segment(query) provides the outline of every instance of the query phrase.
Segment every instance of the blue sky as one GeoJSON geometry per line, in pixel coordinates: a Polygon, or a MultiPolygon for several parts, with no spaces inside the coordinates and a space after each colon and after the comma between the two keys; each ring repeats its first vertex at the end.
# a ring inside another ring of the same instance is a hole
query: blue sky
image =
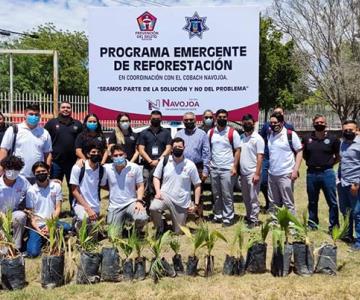
{"type": "Polygon", "coordinates": [[[264,12],[271,4],[272,0],[0,0],[0,28],[3,29],[22,32],[31,30],[39,25],[47,22],[51,22],[55,24],[57,28],[62,29],[83,31],[87,32],[87,16],[89,7],[106,6],[104,7],[125,6],[141,6],[145,7],[154,6],[159,6],[158,2],[166,6],[209,6],[224,5],[228,6],[235,5],[249,5],[258,4],[264,12]]]}

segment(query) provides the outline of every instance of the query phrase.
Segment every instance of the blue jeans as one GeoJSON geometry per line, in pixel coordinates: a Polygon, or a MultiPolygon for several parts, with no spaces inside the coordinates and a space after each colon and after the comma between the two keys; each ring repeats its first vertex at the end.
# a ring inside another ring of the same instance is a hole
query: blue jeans
{"type": "Polygon", "coordinates": [[[265,208],[268,209],[270,204],[269,198],[268,195],[268,175],[269,163],[269,159],[264,158],[262,165],[262,169],[261,180],[260,189],[264,196],[266,203],[265,208]]]}
{"type": "Polygon", "coordinates": [[[309,226],[314,227],[319,226],[318,211],[318,206],[320,190],[322,190],[324,194],[327,204],[329,208],[329,228],[330,230],[335,226],[339,225],[339,216],[337,200],[336,193],[336,177],[335,173],[333,169],[329,169],[322,171],[307,171],[307,186],[308,202],[309,222],[309,226]]]}
{"type": "Polygon", "coordinates": [[[341,212],[345,217],[348,212],[350,213],[349,218],[349,227],[347,235],[349,237],[353,237],[353,227],[355,224],[355,245],[360,247],[360,189],[356,196],[352,195],[350,190],[351,186],[343,186],[340,184],[338,184],[339,203],[341,212]]]}
{"type": "Polygon", "coordinates": [[[70,209],[72,210],[73,204],[72,206],[73,200],[73,196],[71,190],[70,183],[69,185],[70,180],[71,172],[73,165],[74,164],[71,164],[61,165],[55,162],[52,162],[51,169],[51,178],[53,179],[57,179],[62,181],[65,175],[65,177],[67,182],[68,188],[69,201],[70,205],[70,209]]]}
{"type": "MultiPolygon", "coordinates": [[[[46,239],[44,238],[34,230],[29,230],[29,236],[27,242],[27,255],[30,257],[36,257],[40,255],[42,246],[46,241],[46,239]]],[[[66,233],[72,230],[72,226],[66,222],[58,221],[57,226],[60,227],[60,226],[64,228],[64,232],[66,233]]],[[[41,228],[45,226],[46,225],[42,226],[41,227],[41,228]]]]}

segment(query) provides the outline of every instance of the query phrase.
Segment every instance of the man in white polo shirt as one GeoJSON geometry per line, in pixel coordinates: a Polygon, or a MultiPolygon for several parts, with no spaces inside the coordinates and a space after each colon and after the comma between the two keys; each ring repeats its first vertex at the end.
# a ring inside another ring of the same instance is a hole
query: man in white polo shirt
{"type": "Polygon", "coordinates": [[[246,220],[250,228],[259,225],[258,215],[260,211],[260,206],[258,197],[260,189],[260,181],[265,144],[263,139],[254,129],[255,120],[251,114],[243,115],[242,124],[245,132],[241,136],[240,164],[241,186],[243,199],[246,209],[246,220]]]}
{"type": "Polygon", "coordinates": [[[23,203],[27,191],[30,185],[26,178],[20,175],[19,174],[24,165],[24,164],[21,158],[14,156],[9,156],[1,161],[1,166],[5,172],[0,178],[0,213],[5,213],[9,210],[12,210],[12,215],[13,237],[16,248],[20,250],[22,245],[23,235],[25,228],[27,217],[23,209],[25,206],[23,203]]]}
{"type": "Polygon", "coordinates": [[[184,140],[179,137],[173,139],[171,143],[172,147],[172,155],[161,159],[154,172],[154,177],[153,181],[156,194],[150,205],[150,213],[157,231],[157,235],[164,233],[164,224],[162,218],[162,212],[169,209],[172,219],[173,231],[178,234],[182,232],[180,227],[185,225],[188,213],[194,213],[200,205],[201,185],[201,181],[195,164],[191,161],[185,158],[183,154],[185,147],[184,140]],[[194,185],[195,204],[191,205],[191,184],[194,185]]]}
{"type": "Polygon", "coordinates": [[[270,124],[271,132],[268,137],[269,159],[270,164],[269,169],[269,191],[270,211],[274,212],[276,208],[284,206],[288,208],[291,213],[295,215],[295,206],[293,194],[293,190],[294,182],[298,177],[303,154],[301,142],[297,134],[293,131],[286,129],[283,122],[283,116],[279,113],[273,113],[270,118],[270,124]]]}
{"type": "Polygon", "coordinates": [[[234,224],[234,210],[233,191],[236,178],[240,154],[240,137],[237,131],[227,125],[228,112],[223,109],[219,109],[216,113],[216,126],[208,131],[210,142],[211,154],[210,167],[211,181],[214,203],[213,210],[214,214],[213,223],[222,223],[224,227],[230,226],[234,224]]]}
{"type": "Polygon", "coordinates": [[[21,157],[24,161],[24,168],[22,169],[20,174],[27,178],[32,183],[36,182],[31,170],[34,163],[38,161],[44,161],[49,165],[51,165],[52,158],[51,154],[52,150],[52,143],[51,138],[47,130],[39,126],[40,116],[40,109],[38,104],[31,104],[26,107],[25,116],[25,122],[9,127],[6,131],[1,144],[0,155],[0,161],[10,154],[11,154],[21,157]]]}
{"type": "Polygon", "coordinates": [[[144,195],[144,182],[141,168],[137,164],[130,162],[126,159],[126,153],[123,145],[117,144],[111,147],[111,156],[113,163],[104,165],[105,172],[102,181],[102,185],[108,185],[110,194],[109,199],[109,203],[107,219],[107,224],[115,224],[122,227],[126,219],[129,219],[135,222],[135,227],[140,230],[146,224],[148,217],[144,205],[143,197],[144,195]]]}
{"type": "Polygon", "coordinates": [[[85,150],[87,158],[83,164],[75,164],[72,169],[70,180],[70,184],[72,185],[72,190],[75,200],[73,204],[74,210],[77,220],[81,220],[85,217],[91,221],[95,221],[98,219],[100,212],[100,195],[99,190],[104,171],[103,167],[100,165],[103,149],[96,143],[90,143],[85,146],[85,150]]]}

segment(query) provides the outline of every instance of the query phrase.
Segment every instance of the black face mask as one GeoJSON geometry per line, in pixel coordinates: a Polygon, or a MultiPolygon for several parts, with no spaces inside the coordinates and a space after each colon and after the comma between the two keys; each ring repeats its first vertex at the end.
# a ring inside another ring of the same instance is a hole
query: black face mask
{"type": "Polygon", "coordinates": [[[225,127],[227,124],[227,120],[225,119],[217,119],[217,124],[221,127],[225,127]]]}
{"type": "Polygon", "coordinates": [[[102,158],[101,155],[97,155],[91,154],[90,156],[90,160],[94,163],[98,163],[100,162],[102,158]]]}
{"type": "Polygon", "coordinates": [[[315,130],[319,132],[323,132],[325,130],[326,126],[326,125],[319,124],[315,124],[314,127],[315,130]]]}
{"type": "Polygon", "coordinates": [[[42,183],[46,181],[48,178],[48,174],[46,173],[39,173],[41,174],[36,174],[35,176],[36,180],[42,183]]]}
{"type": "Polygon", "coordinates": [[[346,131],[343,131],[343,137],[348,140],[353,141],[355,139],[356,135],[356,133],[352,131],[348,130],[344,130],[346,131]]]}
{"type": "Polygon", "coordinates": [[[282,128],[281,127],[280,125],[270,125],[271,130],[274,132],[280,132],[282,128]]]}
{"type": "Polygon", "coordinates": [[[176,148],[174,148],[173,151],[173,155],[178,158],[182,156],[184,151],[184,149],[176,148]]]}
{"type": "Polygon", "coordinates": [[[195,128],[195,122],[184,122],[184,124],[185,128],[191,130],[195,128]]]}
{"type": "Polygon", "coordinates": [[[243,127],[245,132],[249,132],[253,131],[254,127],[254,125],[248,124],[244,124],[243,127]]]}
{"type": "Polygon", "coordinates": [[[161,123],[161,120],[159,119],[151,119],[151,125],[154,127],[159,127],[161,123]]]}

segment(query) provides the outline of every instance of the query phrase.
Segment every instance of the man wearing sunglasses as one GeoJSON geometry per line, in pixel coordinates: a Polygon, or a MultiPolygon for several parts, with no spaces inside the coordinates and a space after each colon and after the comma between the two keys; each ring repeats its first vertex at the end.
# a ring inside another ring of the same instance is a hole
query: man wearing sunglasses
{"type": "Polygon", "coordinates": [[[208,109],[204,111],[203,116],[203,123],[199,128],[203,130],[207,133],[210,129],[214,127],[214,121],[213,112],[209,109],[208,109]]]}

